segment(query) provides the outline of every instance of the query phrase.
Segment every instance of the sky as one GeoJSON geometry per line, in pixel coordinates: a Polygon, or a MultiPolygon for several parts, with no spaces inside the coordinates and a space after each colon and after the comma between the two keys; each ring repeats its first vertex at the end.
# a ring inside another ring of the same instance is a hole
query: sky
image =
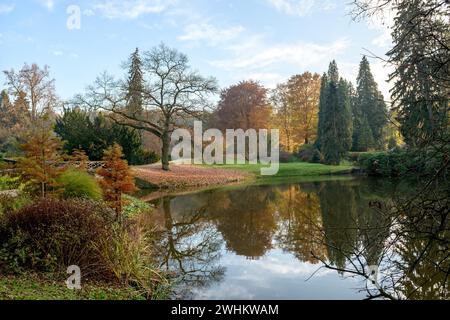
{"type": "MultiPolygon", "coordinates": [[[[123,77],[125,73],[121,66],[137,46],[142,51],[148,50],[162,42],[188,55],[192,67],[203,75],[216,77],[221,89],[243,80],[255,80],[270,88],[294,75],[307,71],[322,73],[327,71],[329,62],[335,58],[342,76],[356,84],[358,65],[363,55],[370,53],[382,57],[392,45],[389,28],[380,21],[353,22],[351,18],[349,0],[129,0],[122,1],[118,0],[0,0],[0,70],[20,69],[24,63],[36,63],[41,66],[48,65],[52,76],[56,81],[57,94],[63,99],[67,99],[80,92],[105,70],[118,77],[123,77]]],[[[390,85],[386,81],[390,71],[380,59],[370,59],[372,70],[382,92],[388,101],[390,85]]],[[[3,73],[0,77],[0,88],[5,85],[3,73]]]]}

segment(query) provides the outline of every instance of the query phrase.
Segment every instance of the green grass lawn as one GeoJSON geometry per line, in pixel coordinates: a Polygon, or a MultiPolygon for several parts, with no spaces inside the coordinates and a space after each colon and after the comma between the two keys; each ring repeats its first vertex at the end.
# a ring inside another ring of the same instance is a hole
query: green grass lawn
{"type": "Polygon", "coordinates": [[[131,288],[127,287],[112,287],[105,285],[82,284],[82,290],[69,290],[64,283],[64,279],[55,280],[45,276],[31,273],[25,273],[25,274],[13,276],[0,276],[0,300],[140,300],[144,299],[138,292],[131,288]]]}
{"type": "MultiPolygon", "coordinates": [[[[320,164],[300,162],[296,162],[294,163],[280,163],[279,172],[274,177],[288,177],[311,176],[329,175],[340,174],[350,174],[354,166],[350,164],[342,164],[338,166],[332,166],[320,164]]],[[[267,167],[260,164],[252,165],[254,164],[235,165],[231,165],[226,164],[222,165],[213,165],[213,167],[225,169],[232,169],[245,171],[254,174],[259,178],[270,178],[274,176],[262,176],[260,173],[260,169],[263,167],[267,167]]]]}

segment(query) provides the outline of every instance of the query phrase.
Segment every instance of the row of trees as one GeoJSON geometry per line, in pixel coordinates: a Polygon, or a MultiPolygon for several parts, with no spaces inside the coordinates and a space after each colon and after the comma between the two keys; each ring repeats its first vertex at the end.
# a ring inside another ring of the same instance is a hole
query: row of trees
{"type": "Polygon", "coordinates": [[[320,95],[319,116],[319,121],[317,130],[318,136],[316,143],[317,147],[321,150],[325,163],[330,164],[339,164],[342,156],[351,148],[351,140],[353,127],[352,120],[352,89],[351,84],[344,79],[339,77],[337,65],[335,61],[331,61],[329,68],[328,73],[323,75],[320,95]]]}
{"type": "Polygon", "coordinates": [[[142,158],[149,157],[142,149],[142,137],[145,132],[160,140],[163,169],[169,170],[170,134],[178,127],[189,127],[194,119],[208,120],[210,126],[222,129],[279,128],[281,132],[281,147],[289,153],[297,152],[300,146],[313,144],[321,153],[325,163],[337,164],[348,150],[362,151],[384,148],[383,129],[387,122],[386,106],[374,80],[366,57],[361,61],[356,91],[348,80],[340,78],[336,62],[331,63],[327,74],[321,76],[308,72],[294,76],[270,91],[256,81],[244,81],[222,90],[217,108],[211,106],[208,97],[218,91],[216,79],[204,77],[192,70],[185,55],[162,44],[150,51],[144,52],[142,56],[137,48],[125,65],[126,75],[123,80],[116,80],[105,72],[88,89],[68,103],[62,115],[56,116],[53,109],[57,101],[54,89],[54,80],[50,79],[47,66],[41,70],[37,65],[27,66],[17,73],[13,70],[5,72],[10,93],[15,97],[14,103],[10,103],[8,94],[3,91],[0,111],[1,121],[5,128],[12,129],[16,126],[27,127],[28,123],[35,125],[41,112],[56,119],[56,133],[66,141],[65,149],[70,153],[77,149],[83,149],[93,161],[101,158],[104,150],[116,141],[123,147],[127,160],[133,164],[143,163],[142,158]]]}
{"type": "Polygon", "coordinates": [[[363,56],[358,74],[356,91],[350,82],[340,77],[335,60],[331,62],[327,73],[322,76],[308,72],[293,76],[285,83],[280,84],[271,92],[256,82],[252,81],[243,81],[222,91],[217,110],[212,115],[212,126],[222,129],[230,128],[255,129],[272,127],[279,128],[281,132],[281,145],[284,150],[291,153],[298,151],[300,146],[315,143],[315,147],[321,151],[325,163],[332,164],[338,164],[345,153],[349,151],[367,151],[371,149],[384,149],[386,144],[386,126],[388,122],[388,111],[383,97],[371,72],[367,58],[363,56]]]}
{"type": "Polygon", "coordinates": [[[106,149],[116,143],[122,147],[125,157],[130,164],[144,164],[158,161],[159,156],[155,153],[143,149],[144,135],[138,130],[117,124],[108,114],[103,114],[95,110],[89,111],[78,108],[65,108],[66,103],[58,99],[55,92],[54,79],[50,78],[49,67],[41,68],[35,64],[30,66],[25,64],[21,70],[17,72],[13,70],[4,71],[7,80],[8,90],[1,91],[0,98],[0,153],[17,156],[22,153],[20,145],[28,142],[29,136],[34,136],[38,130],[47,130],[50,125],[64,142],[64,150],[70,155],[77,149],[83,150],[88,156],[90,160],[101,160],[106,149]],[[63,107],[63,111],[60,115],[54,111],[58,107],[63,107]]]}
{"type": "Polygon", "coordinates": [[[321,150],[325,163],[338,165],[342,157],[347,151],[367,151],[371,149],[383,150],[386,139],[383,137],[388,120],[388,112],[384,98],[379,90],[370,69],[369,63],[365,55],[360,64],[356,91],[350,82],[340,77],[336,61],[331,61],[328,73],[323,75],[320,92],[319,118],[316,145],[321,150]]]}

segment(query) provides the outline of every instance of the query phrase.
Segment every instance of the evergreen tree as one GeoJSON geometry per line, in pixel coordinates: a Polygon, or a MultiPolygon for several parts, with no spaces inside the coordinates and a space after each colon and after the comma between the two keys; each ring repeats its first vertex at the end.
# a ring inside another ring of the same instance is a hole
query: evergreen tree
{"type": "Polygon", "coordinates": [[[324,130],[323,131],[324,121],[324,117],[326,105],[325,100],[326,100],[327,90],[328,78],[326,73],[325,72],[322,76],[320,93],[319,102],[319,113],[318,126],[318,130],[317,137],[315,145],[317,149],[321,150],[321,142],[323,138],[323,134],[324,130]]]}
{"type": "Polygon", "coordinates": [[[2,90],[1,94],[0,95],[0,126],[3,127],[7,127],[10,125],[9,121],[10,115],[9,117],[9,113],[11,109],[11,103],[9,97],[9,96],[6,90],[2,90]]]}
{"type": "Polygon", "coordinates": [[[138,115],[142,113],[143,107],[143,100],[142,93],[144,88],[144,84],[142,68],[142,63],[138,47],[132,54],[130,58],[128,75],[127,88],[127,110],[130,114],[134,115],[138,115]]]}
{"type": "Polygon", "coordinates": [[[324,85],[321,89],[321,96],[319,116],[319,141],[320,149],[324,157],[325,164],[339,164],[342,157],[350,148],[351,144],[352,130],[351,97],[351,87],[347,81],[340,79],[336,62],[333,60],[330,64],[328,74],[325,78],[324,85]]]}
{"type": "Polygon", "coordinates": [[[358,135],[354,135],[354,138],[353,145],[358,147],[353,150],[358,151],[366,151],[373,147],[374,143],[372,131],[370,127],[369,122],[365,114],[362,118],[361,122],[359,125],[358,131],[358,135]]]}
{"type": "Polygon", "coordinates": [[[381,149],[383,140],[383,129],[387,122],[387,112],[386,105],[384,102],[384,98],[378,89],[378,85],[375,81],[370,69],[368,59],[364,56],[360,62],[359,71],[357,79],[357,86],[355,99],[353,109],[353,124],[354,128],[352,149],[355,151],[367,151],[367,141],[378,142],[373,146],[381,149]],[[363,121],[368,121],[368,123],[370,130],[363,126],[363,121]],[[364,135],[364,139],[360,139],[360,135],[364,135]],[[362,141],[364,141],[363,146],[358,143],[362,141]]]}
{"type": "Polygon", "coordinates": [[[63,115],[57,118],[55,126],[55,132],[65,141],[64,148],[70,155],[77,149],[84,150],[88,156],[90,160],[102,160],[104,150],[111,146],[112,144],[117,143],[122,147],[125,157],[130,164],[142,164],[142,139],[137,130],[120,125],[111,120],[100,113],[94,114],[76,108],[70,110],[68,109],[64,110],[63,115]]]}
{"type": "Polygon", "coordinates": [[[353,86],[350,81],[341,78],[339,84],[339,99],[340,97],[339,106],[341,111],[338,114],[340,118],[339,134],[341,141],[341,155],[345,154],[345,153],[351,149],[352,143],[353,126],[352,115],[352,108],[354,101],[354,91],[353,86]]]}
{"type": "Polygon", "coordinates": [[[412,146],[425,145],[436,140],[449,132],[449,89],[450,77],[449,42],[450,34],[448,22],[449,4],[442,1],[432,0],[409,0],[407,1],[397,1],[395,8],[398,14],[395,18],[392,35],[395,46],[388,52],[389,62],[396,66],[395,72],[390,75],[390,80],[395,81],[392,96],[395,111],[397,111],[402,133],[406,143],[412,146]]]}

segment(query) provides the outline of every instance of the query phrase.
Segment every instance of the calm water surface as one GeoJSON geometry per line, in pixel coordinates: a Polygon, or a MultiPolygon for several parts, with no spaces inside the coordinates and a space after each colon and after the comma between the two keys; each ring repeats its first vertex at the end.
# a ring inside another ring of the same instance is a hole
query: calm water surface
{"type": "MultiPolygon", "coordinates": [[[[159,241],[162,267],[178,275],[174,298],[201,299],[361,299],[366,297],[364,280],[321,267],[320,259],[329,262],[336,266],[344,266],[346,262],[341,249],[369,241],[366,234],[359,232],[358,227],[361,223],[376,225],[381,223],[377,211],[368,206],[374,201],[386,199],[398,192],[394,183],[380,180],[348,178],[340,180],[309,182],[287,182],[275,184],[223,188],[190,194],[164,197],[152,202],[156,207],[156,219],[162,231],[159,241]],[[319,234],[315,226],[319,226],[324,232],[319,234]]],[[[365,258],[370,263],[376,263],[382,247],[378,246],[366,253],[365,258]]]]}

